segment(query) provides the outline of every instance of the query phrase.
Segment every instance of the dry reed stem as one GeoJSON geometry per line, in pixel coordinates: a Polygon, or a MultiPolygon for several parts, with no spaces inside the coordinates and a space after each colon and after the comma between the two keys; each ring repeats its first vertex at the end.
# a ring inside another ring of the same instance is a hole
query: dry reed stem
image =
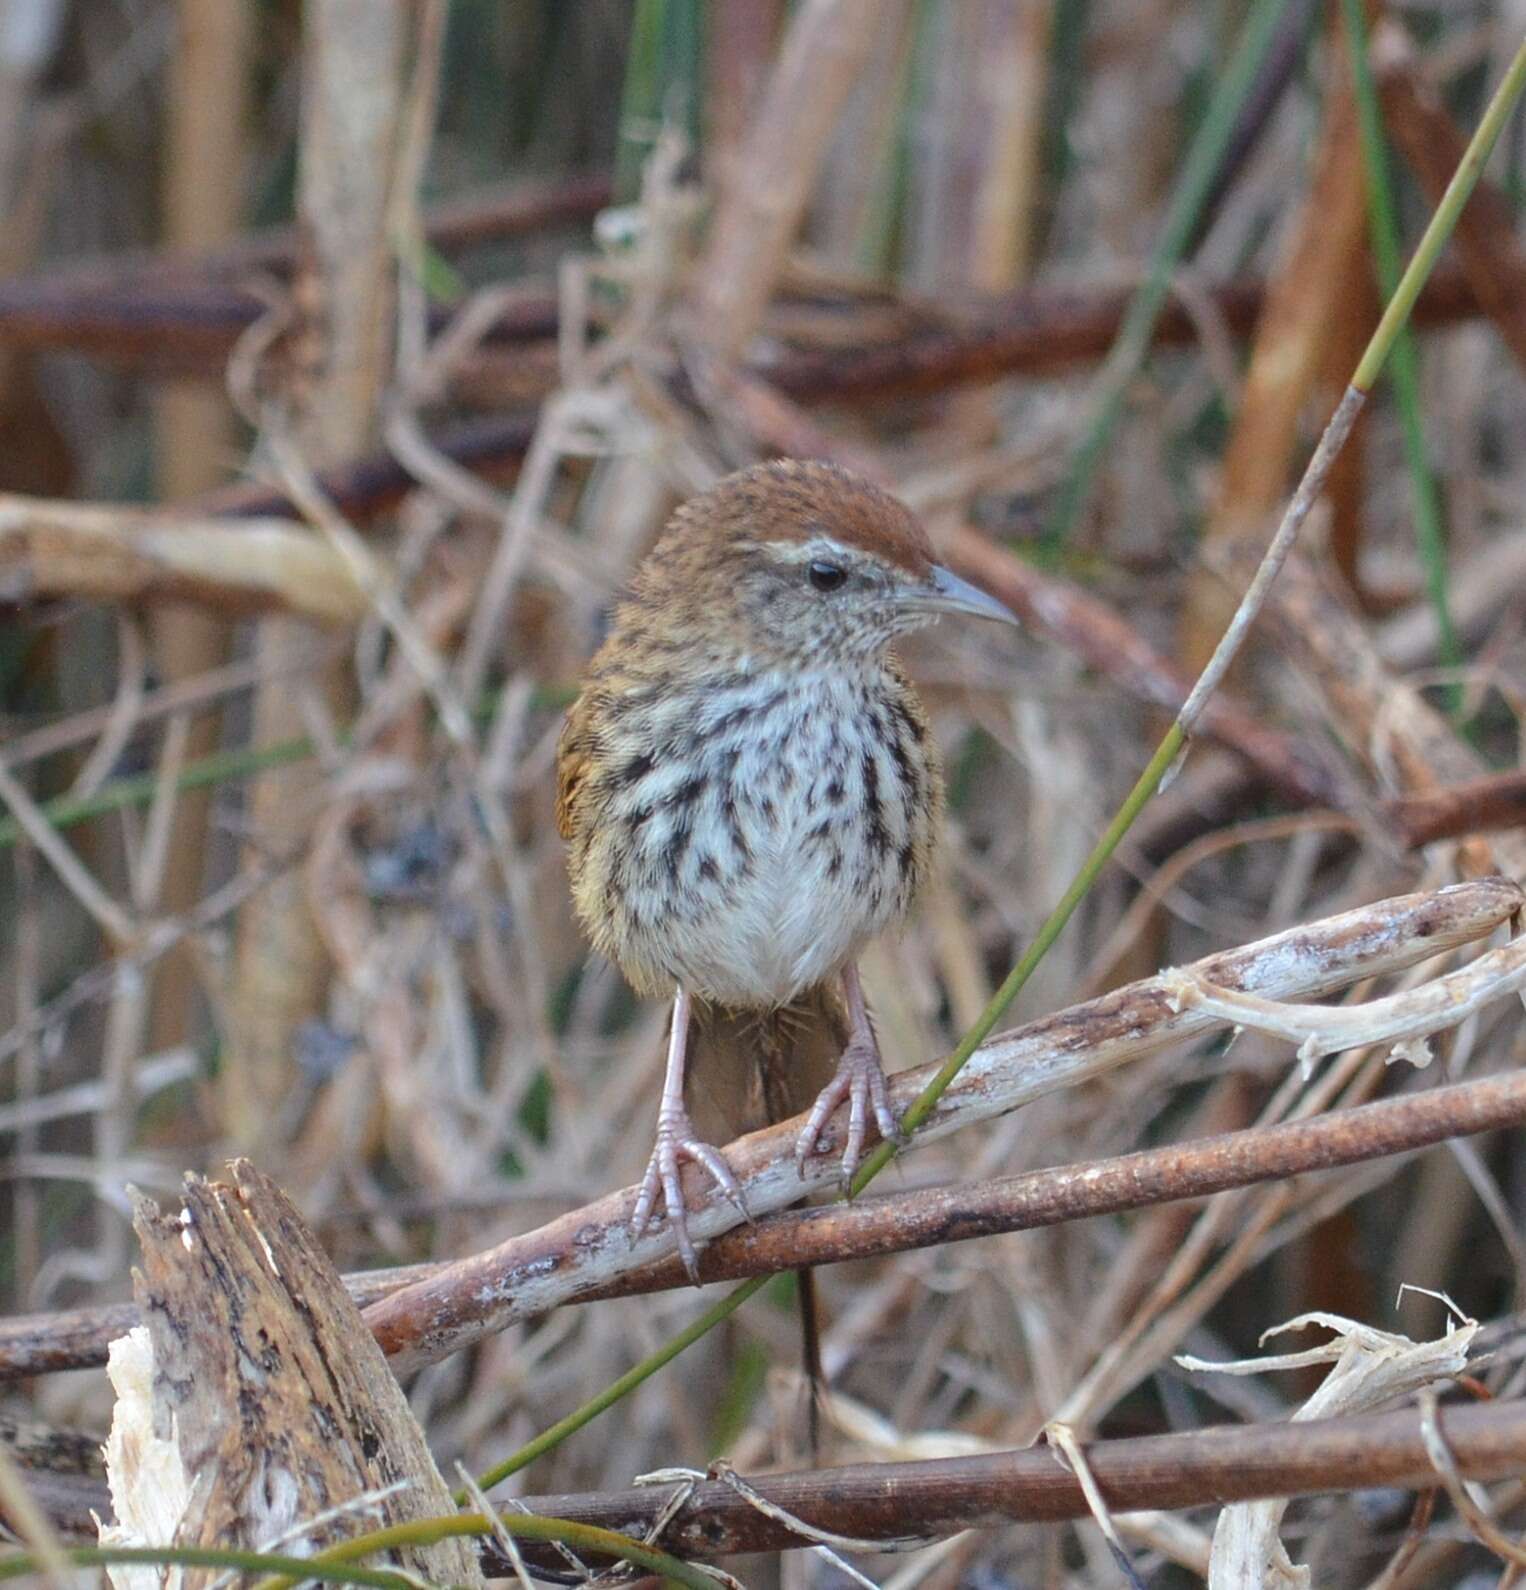
{"type": "MultiPolygon", "coordinates": [[[[666,1221],[632,1242],[627,1228],[635,1189],[626,1189],[520,1238],[456,1264],[438,1279],[396,1294],[367,1311],[368,1322],[404,1368],[435,1360],[520,1320],[538,1314],[675,1251],[666,1221]]],[[[1364,976],[1395,970],[1487,933],[1520,907],[1521,893],[1513,884],[1496,881],[1456,886],[1430,895],[1402,897],[1347,913],[1196,963],[1197,973],[1210,982],[1276,999],[1331,991],[1364,976]]],[[[1016,1029],[979,1048],[916,1137],[919,1145],[1102,1073],[1213,1025],[1195,1011],[1172,1012],[1167,982],[1159,976],[1016,1029]]],[[[803,1178],[794,1170],[793,1145],[800,1126],[786,1123],[739,1140],[727,1157],[755,1217],[834,1184],[837,1128],[803,1178]]],[[[692,1182],[690,1233],[701,1242],[737,1225],[739,1218],[727,1202],[701,1201],[692,1182]]],[[[893,1106],[903,1112],[938,1068],[932,1063],[898,1074],[892,1081],[893,1106]]]]}
{"type": "Polygon", "coordinates": [[[11,601],[65,598],[124,603],[155,602],[193,603],[228,620],[254,613],[283,611],[325,624],[353,624],[367,609],[365,592],[345,560],[295,522],[262,518],[241,523],[183,515],[172,510],[102,507],[0,494],[0,599],[11,601]]]}
{"type": "MultiPolygon", "coordinates": [[[[296,372],[287,394],[291,429],[314,468],[353,456],[374,441],[384,386],[390,376],[394,265],[388,226],[395,197],[411,8],[396,0],[313,0],[303,11],[303,85],[298,172],[298,212],[304,245],[292,294],[301,320],[294,353],[296,372]]],[[[265,1141],[280,1100],[290,1091],[294,1034],[320,1008],[327,975],[321,947],[297,879],[283,876],[248,902],[239,918],[221,1093],[226,1127],[234,1143],[247,1148],[265,1141]]],[[[318,788],[312,767],[295,767],[261,777],[249,791],[248,819],[263,843],[280,849],[305,839],[306,804],[318,788]]],[[[306,733],[301,700],[294,693],[266,687],[254,695],[252,739],[256,745],[306,733]]],[[[255,643],[259,657],[272,660],[311,639],[304,625],[274,618],[263,621],[255,643]]],[[[349,671],[338,664],[312,679],[313,690],[330,711],[345,715],[353,694],[349,671]]]]}
{"type": "MultiPolygon", "coordinates": [[[[1328,98],[1315,170],[1300,211],[1297,230],[1272,279],[1258,322],[1235,428],[1225,455],[1215,508],[1203,535],[1203,549],[1254,537],[1284,498],[1302,412],[1344,304],[1337,287],[1350,274],[1352,257],[1365,249],[1364,177],[1351,87],[1344,77],[1328,98]]],[[[1195,670],[1206,661],[1232,610],[1233,596],[1211,569],[1197,571],[1189,580],[1180,629],[1183,664],[1195,670]]]]}
{"type": "MultiPolygon", "coordinates": [[[[1480,757],[1424,699],[1385,665],[1349,600],[1297,552],[1290,558],[1267,611],[1271,626],[1293,660],[1318,688],[1331,724],[1389,788],[1400,794],[1438,794],[1448,787],[1468,783],[1486,771],[1480,757]]],[[[1526,836],[1508,831],[1463,842],[1459,862],[1466,872],[1526,877],[1526,836]]]]}
{"type": "MultiPolygon", "coordinates": [[[[170,250],[199,250],[226,243],[240,226],[244,185],[228,176],[244,170],[248,105],[245,91],[254,18],[241,0],[177,0],[177,45],[170,54],[164,161],[164,239],[170,250]]],[[[204,381],[167,384],[155,394],[156,493],[170,502],[191,497],[220,482],[234,441],[231,410],[221,392],[204,381]]],[[[224,661],[230,636],[218,615],[177,610],[155,614],[151,634],[159,674],[170,683],[202,674],[224,661]]],[[[163,899],[166,911],[189,909],[203,886],[212,792],[186,792],[179,804],[163,899]]],[[[182,1039],[193,1011],[195,983],[190,960],[180,955],[168,957],[154,976],[151,1042],[161,1047],[182,1039]]],[[[208,712],[191,724],[185,753],[193,759],[210,753],[219,742],[220,717],[208,712]]]]}
{"type": "Polygon", "coordinates": [[[839,112],[868,55],[881,18],[879,8],[845,0],[805,0],[791,18],[776,62],[719,207],[698,279],[698,315],[702,337],[719,358],[732,361],[745,350],[760,322],[804,210],[839,112]]]}

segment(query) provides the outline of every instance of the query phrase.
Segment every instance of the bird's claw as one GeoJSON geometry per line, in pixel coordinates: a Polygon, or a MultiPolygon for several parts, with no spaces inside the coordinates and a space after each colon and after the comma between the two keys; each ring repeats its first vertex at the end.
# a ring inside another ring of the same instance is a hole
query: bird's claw
{"type": "Polygon", "coordinates": [[[660,1120],[655,1145],[642,1181],[630,1223],[631,1239],[639,1238],[652,1219],[660,1192],[666,1208],[681,1260],[691,1283],[699,1285],[697,1252],[688,1232],[680,1166],[684,1159],[700,1164],[745,1221],[752,1221],[743,1193],[725,1159],[713,1146],[696,1137],[686,1115],[660,1120]]]}
{"type": "Polygon", "coordinates": [[[868,1115],[871,1109],[881,1137],[902,1147],[908,1140],[891,1106],[887,1079],[876,1048],[869,1042],[850,1042],[840,1060],[835,1075],[818,1097],[796,1142],[795,1159],[798,1174],[804,1176],[806,1159],[820,1148],[820,1140],[833,1113],[845,1099],[849,1105],[849,1117],[841,1170],[841,1182],[846,1193],[857,1170],[867,1132],[868,1115]]]}

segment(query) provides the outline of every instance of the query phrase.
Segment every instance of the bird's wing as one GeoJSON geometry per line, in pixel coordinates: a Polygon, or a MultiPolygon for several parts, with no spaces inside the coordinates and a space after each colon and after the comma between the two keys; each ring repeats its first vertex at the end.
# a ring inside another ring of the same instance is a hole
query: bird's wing
{"type": "Polygon", "coordinates": [[[559,739],[556,758],[557,790],[555,817],[558,830],[564,841],[572,840],[579,826],[579,802],[588,785],[588,776],[592,768],[594,747],[591,726],[593,707],[590,692],[585,691],[570,708],[559,739]]]}

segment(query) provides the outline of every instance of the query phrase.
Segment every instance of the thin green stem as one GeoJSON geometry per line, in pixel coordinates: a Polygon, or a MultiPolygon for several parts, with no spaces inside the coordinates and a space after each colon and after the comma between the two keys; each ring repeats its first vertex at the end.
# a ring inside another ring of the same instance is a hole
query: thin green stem
{"type": "Polygon", "coordinates": [[[1172,195],[1162,230],[1149,262],[1145,279],[1131,300],[1116,339],[1095,381],[1098,395],[1086,435],[1073,458],[1040,544],[1043,551],[1052,556],[1067,542],[1085,506],[1095,473],[1121,414],[1127,388],[1147,352],[1175,270],[1192,240],[1204,205],[1212,191],[1240,113],[1268,53],[1287,0],[1256,0],[1208,105],[1172,195]]]}
{"type": "MultiPolygon", "coordinates": [[[[1152,758],[1061,899],[1046,918],[1039,931],[979,1017],[902,1118],[902,1127],[909,1136],[925,1123],[946,1090],[979,1046],[984,1042],[1056,940],[1149,799],[1153,796],[1185,745],[1185,733],[1179,720],[1171,726],[1152,758]]],[[[881,1142],[859,1169],[851,1184],[850,1196],[858,1196],[898,1152],[894,1143],[881,1142]]]]}
{"type": "MultiPolygon", "coordinates": [[[[184,792],[247,778],[315,755],[314,743],[306,737],[286,740],[259,747],[247,747],[213,752],[185,765],[176,781],[177,791],[184,792]]],[[[159,773],[152,771],[110,780],[86,797],[61,796],[42,804],[41,811],[55,829],[63,829],[111,812],[149,804],[159,783],[159,773]]],[[[0,851],[14,845],[23,833],[15,817],[0,818],[0,851]]]]}
{"type": "MultiPolygon", "coordinates": [[[[1251,598],[1263,600],[1276,564],[1261,569],[1194,690],[1106,831],[1035,938],[980,1017],[903,1118],[908,1133],[924,1123],[955,1076],[989,1033],[1057,938],[1124,835],[1186,746],[1188,734],[1214,683],[1222,678],[1234,651],[1249,629],[1251,598]]],[[[1401,327],[1526,83],[1525,42],[1493,97],[1436,214],[1448,218],[1442,227],[1434,217],[1358,367],[1357,372],[1290,504],[1268,556],[1285,552],[1288,539],[1301,523],[1365,393],[1381,371],[1396,330],[1401,327]],[[1393,314],[1394,303],[1403,304],[1403,313],[1393,314]]],[[[484,1486],[520,1469],[583,1426],[673,1358],[760,1289],[761,1278],[743,1284],[655,1354],[634,1367],[615,1384],[499,1465],[484,1486]]],[[[894,1155],[894,1146],[882,1143],[854,1177],[852,1192],[860,1193],[894,1155]]]]}
{"type": "MultiPolygon", "coordinates": [[[[1413,331],[1403,326],[1394,337],[1391,369],[1413,499],[1416,535],[1439,632],[1441,660],[1451,666],[1457,665],[1462,657],[1449,611],[1446,537],[1437,483],[1427,458],[1419,389],[1417,352],[1413,331]]],[[[1366,173],[1370,230],[1379,283],[1385,298],[1393,299],[1402,278],[1402,264],[1394,197],[1378,96],[1369,58],[1367,22],[1361,0],[1342,0],[1353,74],[1366,173]]]]}
{"type": "MultiPolygon", "coordinates": [[[[357,1558],[402,1547],[428,1546],[450,1538],[490,1536],[497,1528],[516,1539],[557,1542],[582,1555],[607,1557],[624,1561],[698,1590],[716,1590],[716,1580],[702,1569],[671,1554],[614,1531],[570,1520],[509,1512],[492,1519],[477,1511],[422,1519],[387,1526],[338,1543],[297,1564],[295,1573],[283,1566],[279,1573],[260,1581],[255,1590],[286,1590],[301,1579],[333,1577],[337,1579],[354,1570],[347,1567],[357,1558]]],[[[411,1583],[397,1575],[371,1570],[388,1584],[411,1583]]]]}
{"type": "Polygon", "coordinates": [[[619,202],[628,203],[638,196],[642,170],[663,124],[670,121],[683,129],[692,146],[697,134],[698,87],[703,45],[703,11],[694,0],[637,0],[632,22],[622,96],[615,190],[619,202]]]}
{"type": "MultiPolygon", "coordinates": [[[[300,737],[260,746],[215,751],[185,764],[175,781],[178,793],[237,781],[314,756],[317,749],[310,738],[300,737]]],[[[118,810],[145,806],[155,797],[159,776],[154,770],[107,781],[87,797],[60,796],[41,804],[41,812],[55,829],[63,829],[118,810]]],[[[531,701],[536,708],[565,707],[572,697],[565,688],[539,688],[531,701]]],[[[0,817],[0,851],[13,846],[23,834],[15,817],[0,817]]],[[[499,694],[495,691],[474,709],[474,721],[486,722],[497,708],[499,694]]],[[[348,730],[337,741],[342,748],[352,743],[348,730]]]]}
{"type": "Polygon", "coordinates": [[[593,1397],[479,1477],[478,1484],[484,1492],[549,1451],[637,1387],[742,1306],[769,1281],[766,1274],[743,1282],[660,1348],[593,1397]]]}
{"type": "MultiPolygon", "coordinates": [[[[139,1565],[153,1566],[174,1565],[282,1575],[285,1583],[313,1577],[312,1560],[281,1554],[212,1547],[132,1547],[112,1546],[65,1548],[66,1559],[78,1566],[139,1565]]],[[[417,1590],[416,1581],[401,1573],[358,1566],[342,1565],[322,1576],[336,1583],[378,1587],[382,1590],[417,1590]]],[[[40,1564],[32,1552],[0,1557],[0,1581],[40,1572],[40,1564]]]]}

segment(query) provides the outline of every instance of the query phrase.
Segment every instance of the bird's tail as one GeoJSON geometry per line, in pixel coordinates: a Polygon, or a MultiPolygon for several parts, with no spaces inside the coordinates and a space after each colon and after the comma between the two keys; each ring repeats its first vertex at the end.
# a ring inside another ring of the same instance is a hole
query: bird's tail
{"type": "MultiPolygon", "coordinates": [[[[806,1111],[833,1077],[849,1035],[847,1012],[834,987],[823,983],[808,990],[788,1006],[764,1013],[710,1007],[701,1012],[691,1033],[686,1103],[698,1137],[718,1144],[806,1111]]],[[[813,1269],[803,1267],[797,1274],[804,1366],[809,1395],[808,1424],[812,1458],[818,1453],[823,1383],[818,1298],[813,1269]]]]}

